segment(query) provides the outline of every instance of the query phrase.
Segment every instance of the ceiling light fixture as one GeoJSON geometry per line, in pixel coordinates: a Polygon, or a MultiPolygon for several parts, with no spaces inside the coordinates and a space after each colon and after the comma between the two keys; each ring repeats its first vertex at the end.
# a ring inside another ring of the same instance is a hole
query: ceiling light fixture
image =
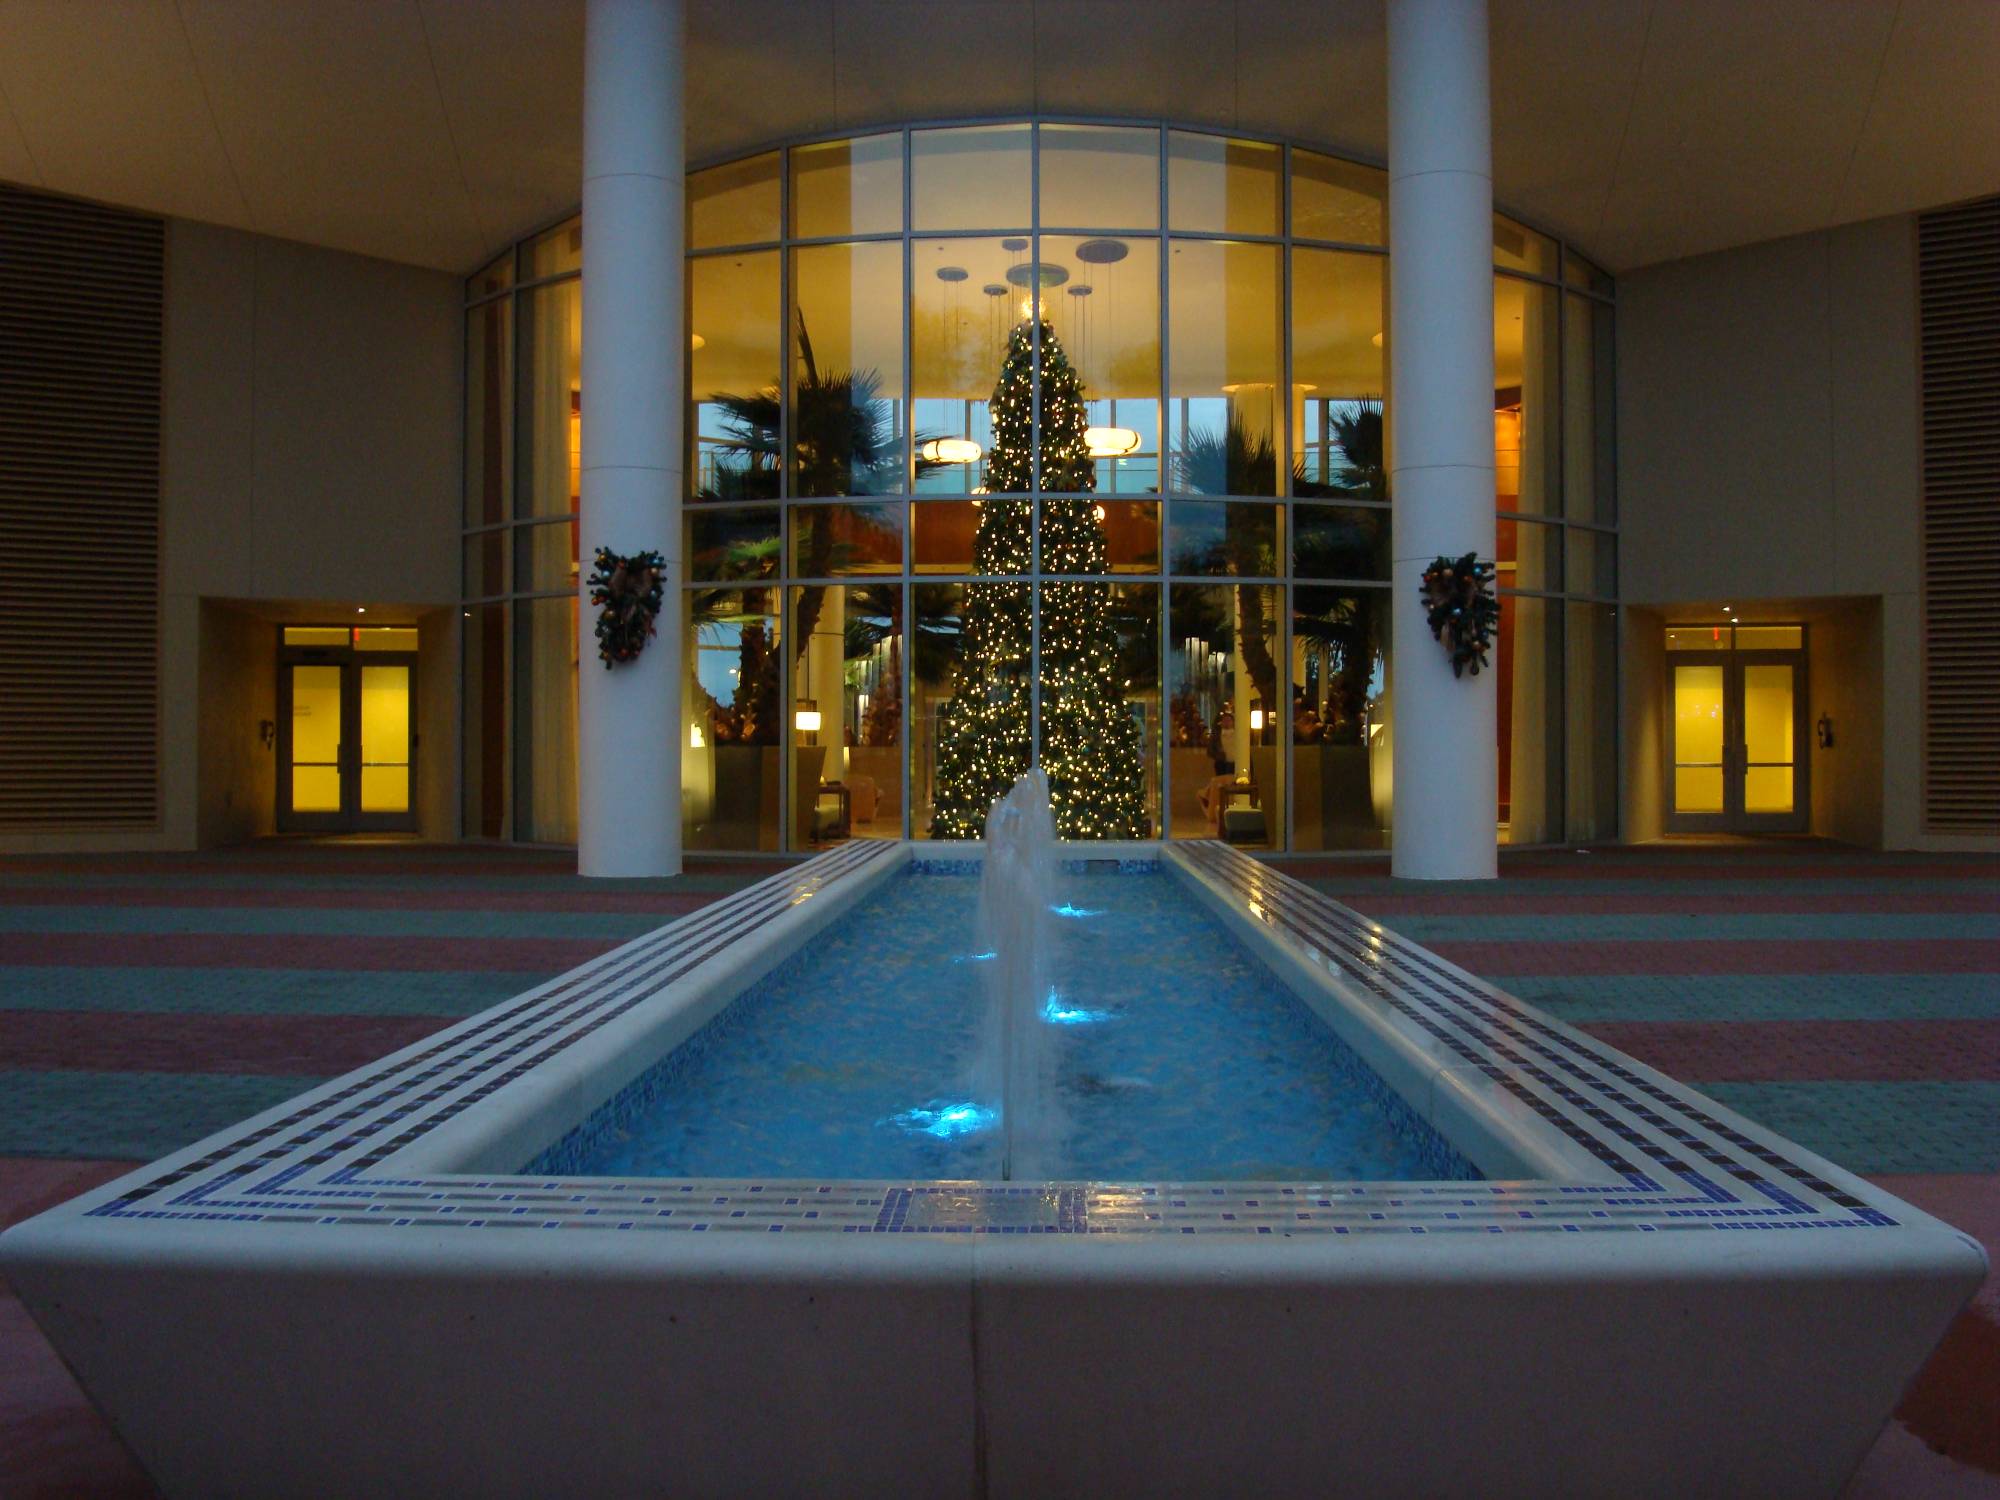
{"type": "Polygon", "coordinates": [[[948,464],[968,464],[977,462],[983,455],[983,447],[976,441],[965,438],[939,438],[926,441],[919,446],[919,456],[930,462],[948,464]]]}
{"type": "Polygon", "coordinates": [[[1140,443],[1140,434],[1134,429],[1112,426],[1088,426],[1084,434],[1088,455],[1093,458],[1122,456],[1136,451],[1140,443]]]}

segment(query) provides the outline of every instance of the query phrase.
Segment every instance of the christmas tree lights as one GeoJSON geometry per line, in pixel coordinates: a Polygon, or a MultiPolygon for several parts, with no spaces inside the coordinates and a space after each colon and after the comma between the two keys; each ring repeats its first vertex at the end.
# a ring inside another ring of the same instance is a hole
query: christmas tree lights
{"type": "MultiPolygon", "coordinates": [[[[1058,834],[1066,839],[1147,837],[1142,735],[1120,691],[1110,583],[1053,581],[1043,584],[1040,644],[1042,766],[1049,778],[1058,834]]],[[[971,839],[982,837],[989,808],[1031,765],[1032,598],[1025,582],[968,584],[964,620],[966,650],[956,693],[940,712],[933,837],[971,839]]],[[[992,441],[974,550],[975,568],[985,575],[1025,575],[1034,563],[1033,501],[1002,497],[1028,494],[1033,486],[1035,324],[1024,320],[1013,331],[991,403],[992,441]]],[[[1043,374],[1040,455],[1042,489],[1075,495],[1094,491],[1082,382],[1048,322],[1039,326],[1043,374]]],[[[1045,575],[1101,576],[1109,573],[1106,538],[1093,501],[1057,498],[1044,503],[1040,566],[1045,575]]]]}

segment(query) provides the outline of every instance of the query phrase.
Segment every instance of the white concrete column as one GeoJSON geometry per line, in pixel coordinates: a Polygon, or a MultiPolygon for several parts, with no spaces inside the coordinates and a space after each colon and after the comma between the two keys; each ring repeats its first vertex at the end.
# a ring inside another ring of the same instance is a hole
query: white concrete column
{"type": "Polygon", "coordinates": [[[586,581],[598,546],[625,553],[655,549],[667,559],[666,594],[654,638],[636,660],[606,670],[595,652],[595,612],[583,587],[579,676],[579,869],[585,876],[659,876],[681,871],[681,498],[685,367],[683,68],[684,0],[587,0],[583,140],[583,332],[581,358],[581,562],[586,581]]]}
{"type": "Polygon", "coordinates": [[[1435,556],[1494,553],[1492,213],[1487,11],[1485,0],[1388,0],[1387,23],[1391,264],[1388,352],[1391,366],[1390,459],[1393,504],[1394,791],[1393,874],[1422,879],[1492,879],[1497,873],[1497,770],[1494,672],[1454,679],[1446,653],[1426,625],[1420,576],[1435,556]]]}

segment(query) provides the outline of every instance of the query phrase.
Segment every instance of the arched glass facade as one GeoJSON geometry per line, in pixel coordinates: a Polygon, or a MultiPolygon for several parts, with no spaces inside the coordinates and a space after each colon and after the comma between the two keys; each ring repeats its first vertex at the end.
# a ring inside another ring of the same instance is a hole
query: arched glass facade
{"type": "MultiPolygon", "coordinates": [[[[689,180],[687,491],[685,497],[683,808],[688,849],[807,850],[845,837],[958,837],[1037,746],[1071,835],[1218,837],[1270,850],[1384,849],[1393,825],[1394,643],[1390,642],[1386,182],[1381,170],[1289,145],[1152,125],[1043,121],[922,126],[790,146],[692,174],[689,180]]],[[[1552,239],[1496,216],[1494,420],[1502,616],[1497,656],[1501,839],[1524,844],[1616,836],[1616,598],[1610,280],[1552,239]]],[[[467,836],[570,842],[575,829],[576,610],[581,232],[574,219],[517,247],[470,282],[467,314],[464,829],[467,836]]]]}

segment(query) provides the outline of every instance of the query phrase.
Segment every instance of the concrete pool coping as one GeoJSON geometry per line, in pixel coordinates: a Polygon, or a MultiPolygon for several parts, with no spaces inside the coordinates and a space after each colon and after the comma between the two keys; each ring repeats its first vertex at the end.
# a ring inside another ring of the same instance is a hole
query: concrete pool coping
{"type": "Polygon", "coordinates": [[[510,1171],[912,858],[951,857],[949,845],[847,844],[658,930],[566,975],[8,1232],[0,1261],[51,1338],[168,1489],[273,1488],[287,1472],[345,1486],[518,1489],[628,1480],[668,1463],[697,1492],[816,1476],[816,1487],[1027,1490],[1062,1474],[1105,1492],[1291,1478],[1335,1460],[1386,1493],[1433,1491],[1477,1472],[1483,1492],[1613,1483],[1631,1494],[1758,1475],[1762,1493],[1828,1493],[1853,1465],[1985,1265],[1969,1238],[1220,844],[1077,848],[1077,856],[1162,858],[1415,1107],[1486,1169],[1537,1168],[1537,1176],[1469,1184],[999,1184],[633,1181],[527,1178],[510,1171]],[[1485,1403],[1419,1442],[1409,1415],[1345,1382],[1337,1415],[1306,1399],[1328,1350],[1359,1338],[1384,1361],[1439,1400],[1485,1403]],[[740,1452],[718,1392],[766,1404],[807,1437],[795,1454],[740,1452]],[[1050,1375],[1035,1353],[1084,1347],[1145,1388],[1138,1406],[1050,1375]],[[1531,1429],[1559,1394],[1622,1433],[1551,1446],[1531,1429]],[[1503,1393],[1490,1371],[1527,1359],[1538,1390],[1503,1393]],[[897,1436],[900,1456],[853,1450],[855,1424],[897,1436]],[[1731,1411],[1764,1430],[1758,1443],[1716,1437],[1731,1411]],[[1649,1378],[1636,1386],[1586,1371],[1611,1356],[1649,1378]],[[557,1372],[591,1400],[572,1400],[522,1371],[557,1372]],[[454,1390],[490,1433],[479,1439],[439,1390],[454,1390]],[[623,1395],[597,1384],[599,1366],[633,1377],[623,1395]],[[1241,1371],[1243,1337],[1271,1357],[1241,1371]],[[1054,1378],[1069,1407],[1034,1398],[1054,1378]],[[303,1378],[316,1401],[283,1398],[303,1378]],[[1238,1377],[1218,1390],[1213,1360],[1238,1377]]]}

